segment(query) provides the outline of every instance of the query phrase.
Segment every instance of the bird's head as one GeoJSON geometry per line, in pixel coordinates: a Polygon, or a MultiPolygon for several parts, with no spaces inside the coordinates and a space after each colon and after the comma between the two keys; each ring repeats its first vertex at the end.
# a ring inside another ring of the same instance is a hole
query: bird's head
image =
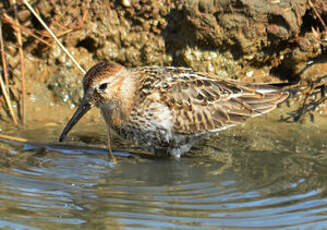
{"type": "Polygon", "coordinates": [[[127,70],[121,65],[114,63],[102,62],[97,64],[87,71],[83,79],[83,83],[84,95],[80,105],[75,112],[70,120],[65,127],[59,139],[60,142],[63,141],[68,133],[79,120],[94,106],[99,107],[102,109],[111,110],[115,108],[120,102],[119,97],[121,94],[121,88],[126,75],[127,70]]]}

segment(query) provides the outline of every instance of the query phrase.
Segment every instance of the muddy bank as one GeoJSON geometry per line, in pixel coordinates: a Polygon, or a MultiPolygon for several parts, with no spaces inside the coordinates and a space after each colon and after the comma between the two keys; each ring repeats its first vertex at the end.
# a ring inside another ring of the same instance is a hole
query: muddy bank
{"type": "MultiPolygon", "coordinates": [[[[276,81],[282,79],[292,81],[309,60],[322,60],[327,50],[326,31],[320,18],[325,19],[327,15],[327,9],[323,1],[309,1],[305,0],[255,1],[238,0],[226,1],[210,1],[202,0],[194,1],[160,0],[145,1],[126,0],[108,1],[79,2],[52,0],[45,1],[30,1],[33,6],[45,20],[49,26],[86,70],[100,60],[109,60],[121,63],[129,67],[147,65],[173,65],[188,66],[200,71],[213,72],[223,78],[241,78],[248,81],[276,81]]],[[[74,108],[82,94],[80,83],[82,75],[35,18],[21,2],[18,6],[18,16],[23,34],[23,41],[28,100],[51,104],[64,103],[74,108]]],[[[20,92],[19,85],[20,77],[18,48],[13,27],[13,10],[8,1],[1,1],[0,10],[6,48],[7,59],[12,71],[12,95],[18,102],[20,92]]],[[[326,68],[324,64],[311,66],[300,78],[310,81],[323,75],[326,68]]],[[[7,119],[4,111],[1,117],[7,119]]]]}

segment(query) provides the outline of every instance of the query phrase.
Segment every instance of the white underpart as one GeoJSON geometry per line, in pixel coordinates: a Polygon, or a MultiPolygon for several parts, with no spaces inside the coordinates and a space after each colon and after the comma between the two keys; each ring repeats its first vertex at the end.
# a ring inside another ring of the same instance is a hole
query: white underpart
{"type": "Polygon", "coordinates": [[[173,129],[172,115],[170,109],[166,106],[161,103],[156,102],[156,103],[151,104],[150,109],[152,108],[152,109],[156,111],[157,115],[156,119],[154,119],[152,120],[153,128],[156,129],[158,128],[166,131],[165,136],[166,141],[167,141],[168,143],[172,136],[172,127],[173,129]]]}
{"type": "Polygon", "coordinates": [[[158,109],[159,109],[157,117],[157,119],[154,119],[153,122],[155,125],[155,126],[164,128],[165,129],[171,131],[171,130],[173,126],[171,119],[172,115],[171,116],[171,111],[167,107],[160,103],[155,103],[152,105],[158,109]]]}
{"type": "Polygon", "coordinates": [[[156,130],[161,130],[165,132],[165,138],[168,143],[171,138],[172,138],[172,131],[173,127],[172,116],[170,109],[164,104],[157,101],[160,101],[160,94],[157,92],[151,95],[151,99],[156,102],[151,103],[144,113],[144,117],[145,121],[151,121],[148,127],[150,132],[151,131],[156,130]],[[156,114],[155,118],[149,117],[149,113],[156,114]]]}

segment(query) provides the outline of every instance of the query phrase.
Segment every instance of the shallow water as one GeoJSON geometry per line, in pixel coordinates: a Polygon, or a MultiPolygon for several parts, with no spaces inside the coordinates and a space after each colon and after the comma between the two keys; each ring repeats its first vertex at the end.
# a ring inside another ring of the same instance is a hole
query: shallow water
{"type": "Polygon", "coordinates": [[[178,161],[170,159],[156,159],[146,155],[139,155],[127,152],[126,147],[116,142],[115,149],[126,149],[116,153],[118,164],[114,165],[109,162],[104,149],[105,138],[102,126],[91,128],[85,124],[80,124],[70,135],[65,145],[59,145],[55,143],[63,125],[33,127],[18,131],[8,131],[12,135],[19,135],[28,139],[31,143],[1,141],[0,150],[3,157],[0,161],[0,226],[12,229],[173,229],[307,229],[325,229],[327,225],[327,147],[326,142],[327,134],[325,126],[310,124],[306,125],[281,123],[270,119],[255,120],[242,127],[238,127],[202,142],[193,149],[191,154],[178,161]]]}

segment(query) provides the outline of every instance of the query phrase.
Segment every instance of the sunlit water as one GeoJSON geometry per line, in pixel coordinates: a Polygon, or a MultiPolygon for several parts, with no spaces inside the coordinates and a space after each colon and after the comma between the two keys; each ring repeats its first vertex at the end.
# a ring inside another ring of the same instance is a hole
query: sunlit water
{"type": "Polygon", "coordinates": [[[263,128],[255,122],[252,124],[229,131],[200,144],[193,150],[193,154],[178,161],[170,159],[158,159],[127,153],[117,153],[118,164],[114,165],[108,161],[104,148],[105,136],[95,137],[98,131],[89,131],[81,125],[82,132],[76,131],[72,133],[67,145],[50,144],[55,142],[61,127],[32,129],[28,129],[18,134],[33,141],[45,143],[45,145],[2,142],[0,151],[2,155],[0,171],[0,226],[10,229],[276,229],[327,229],[327,177],[326,128],[306,127],[299,124],[289,124],[274,122],[263,128]],[[90,143],[98,145],[98,148],[88,147],[90,143]]]}

